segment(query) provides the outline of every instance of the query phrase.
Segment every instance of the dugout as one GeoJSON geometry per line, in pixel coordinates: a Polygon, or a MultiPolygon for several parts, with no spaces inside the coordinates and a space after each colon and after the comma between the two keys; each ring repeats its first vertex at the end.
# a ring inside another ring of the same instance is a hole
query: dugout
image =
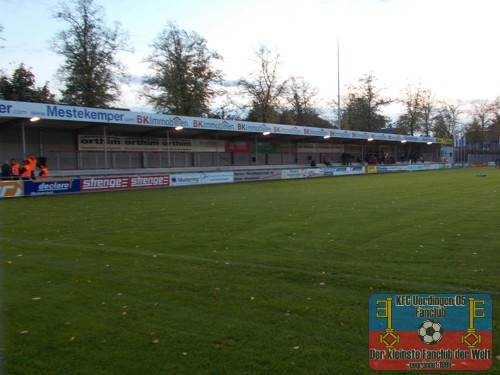
{"type": "Polygon", "coordinates": [[[434,137],[414,137],[394,134],[359,132],[335,129],[256,123],[228,120],[154,114],[110,109],[87,108],[49,104],[20,102],[0,100],[0,157],[6,160],[13,158],[21,160],[30,155],[45,158],[50,171],[69,171],[118,170],[156,169],[193,168],[199,169],[208,168],[228,169],[242,167],[309,165],[312,159],[319,165],[326,160],[335,165],[343,163],[345,155],[350,155],[349,160],[354,164],[366,161],[369,155],[391,154],[393,162],[407,162],[411,155],[417,155],[427,162],[440,162],[439,147],[434,137]]]}

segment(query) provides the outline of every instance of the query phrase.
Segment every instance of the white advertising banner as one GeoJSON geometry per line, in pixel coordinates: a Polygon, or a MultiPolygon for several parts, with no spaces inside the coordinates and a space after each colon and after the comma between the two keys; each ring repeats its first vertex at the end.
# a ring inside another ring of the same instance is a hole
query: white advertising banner
{"type": "Polygon", "coordinates": [[[364,174],[366,169],[362,166],[355,166],[353,167],[337,167],[323,168],[325,176],[332,176],[347,175],[364,174]]]}
{"type": "Polygon", "coordinates": [[[275,180],[281,179],[281,170],[265,169],[267,170],[252,170],[234,171],[234,180],[237,182],[260,181],[275,180]]]}
{"type": "Polygon", "coordinates": [[[181,186],[196,185],[211,184],[226,183],[230,183],[234,182],[234,172],[216,172],[212,173],[193,173],[171,174],[170,177],[170,187],[181,186]]]}
{"type": "Polygon", "coordinates": [[[261,133],[268,132],[274,134],[280,134],[316,137],[325,137],[365,139],[369,138],[392,141],[398,141],[405,140],[418,143],[436,142],[436,138],[432,137],[397,135],[378,133],[373,133],[336,129],[249,122],[244,121],[189,117],[172,115],[97,108],[81,107],[61,105],[0,100],[0,117],[28,119],[35,117],[45,120],[59,120],[90,123],[121,124],[135,125],[145,127],[184,128],[204,130],[226,131],[246,133],[261,133]]]}
{"type": "Polygon", "coordinates": [[[282,170],[282,179],[292,179],[303,178],[316,177],[320,177],[324,176],[324,170],[319,168],[304,168],[302,169],[296,169],[282,170]]]}
{"type": "Polygon", "coordinates": [[[300,153],[344,153],[344,144],[322,143],[297,143],[297,152],[300,153]]]}
{"type": "Polygon", "coordinates": [[[224,152],[224,141],[208,140],[182,139],[153,138],[131,137],[125,137],[109,136],[105,138],[101,135],[78,135],[78,151],[104,151],[105,147],[109,151],[117,151],[164,152],[170,151],[173,152],[224,152]]]}

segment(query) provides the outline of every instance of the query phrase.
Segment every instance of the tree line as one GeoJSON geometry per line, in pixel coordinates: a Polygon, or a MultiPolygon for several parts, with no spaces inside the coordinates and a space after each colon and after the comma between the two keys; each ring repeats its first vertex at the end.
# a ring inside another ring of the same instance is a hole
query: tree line
{"type": "MultiPolygon", "coordinates": [[[[387,98],[372,72],[361,76],[356,84],[348,85],[340,103],[334,100],[329,104],[338,117],[333,120],[324,119],[318,106],[320,93],[299,75],[281,79],[280,68],[282,62],[278,51],[261,44],[255,52],[255,70],[237,82],[226,82],[222,71],[216,68],[216,63],[224,59],[219,53],[208,48],[207,41],[196,32],[183,30],[173,23],[168,23],[152,42],[153,52],[146,59],[150,73],[142,82],[141,96],[159,113],[200,117],[207,117],[304,126],[339,127],[343,129],[376,132],[385,131],[403,134],[432,136],[452,139],[459,129],[465,129],[470,138],[481,144],[490,139],[500,139],[500,96],[490,101],[475,101],[466,107],[464,102],[436,100],[432,90],[408,82],[399,98],[387,98]],[[384,115],[383,109],[395,102],[403,109],[395,121],[384,115]]],[[[126,67],[117,57],[119,52],[131,51],[127,32],[116,22],[111,28],[104,23],[105,10],[93,0],[67,0],[52,10],[52,16],[64,24],[65,28],[54,36],[50,49],[63,57],[63,62],[57,71],[57,77],[63,84],[59,99],[51,92],[47,81],[43,87],[36,87],[34,74],[22,62],[11,76],[0,70],[0,97],[9,100],[54,103],[90,107],[111,108],[120,100],[122,84],[130,78],[126,67]]],[[[0,48],[6,48],[1,45],[3,28],[0,24],[0,48]]]]}

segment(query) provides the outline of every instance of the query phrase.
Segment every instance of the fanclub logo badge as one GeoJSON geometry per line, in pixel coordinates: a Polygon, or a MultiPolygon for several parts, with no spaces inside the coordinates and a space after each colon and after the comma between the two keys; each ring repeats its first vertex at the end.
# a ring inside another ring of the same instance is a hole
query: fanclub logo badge
{"type": "Polygon", "coordinates": [[[375,370],[488,370],[492,365],[492,300],[488,294],[375,294],[370,297],[369,306],[369,346],[368,357],[370,367],[375,370]]]}

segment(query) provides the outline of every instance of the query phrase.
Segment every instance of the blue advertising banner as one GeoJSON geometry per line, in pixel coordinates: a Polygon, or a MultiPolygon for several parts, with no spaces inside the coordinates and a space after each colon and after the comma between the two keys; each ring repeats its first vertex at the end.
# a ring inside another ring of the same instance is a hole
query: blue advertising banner
{"type": "Polygon", "coordinates": [[[66,193],[71,193],[80,192],[80,179],[44,179],[42,180],[34,180],[24,181],[24,195],[27,196],[44,195],[48,195],[66,193]]]}
{"type": "Polygon", "coordinates": [[[492,300],[488,294],[377,294],[370,297],[369,305],[369,364],[373,370],[488,370],[492,365],[492,300]]]}

